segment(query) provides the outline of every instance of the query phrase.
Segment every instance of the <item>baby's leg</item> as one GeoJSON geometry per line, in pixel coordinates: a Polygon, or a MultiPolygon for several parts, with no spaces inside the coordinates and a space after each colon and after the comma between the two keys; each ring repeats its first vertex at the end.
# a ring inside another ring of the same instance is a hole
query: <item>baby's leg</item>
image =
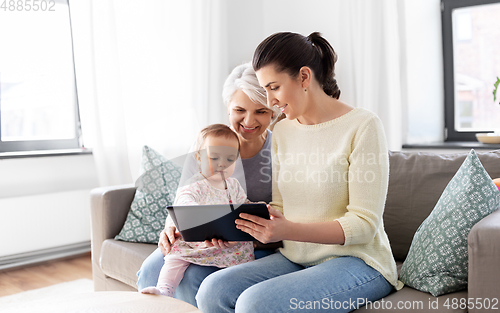
{"type": "Polygon", "coordinates": [[[148,294],[152,294],[163,295],[167,296],[174,297],[175,290],[179,284],[183,277],[185,271],[190,263],[184,260],[180,259],[176,256],[171,256],[169,255],[165,257],[165,262],[160,272],[158,283],[156,287],[148,287],[141,290],[141,293],[148,294]]]}

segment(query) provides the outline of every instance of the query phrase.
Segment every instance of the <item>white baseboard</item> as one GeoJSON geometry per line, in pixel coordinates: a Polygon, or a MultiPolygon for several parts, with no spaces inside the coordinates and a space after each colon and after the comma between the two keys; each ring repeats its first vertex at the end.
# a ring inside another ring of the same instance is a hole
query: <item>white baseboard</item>
{"type": "Polygon", "coordinates": [[[86,253],[91,251],[91,245],[90,241],[83,242],[74,244],[51,248],[35,251],[5,256],[0,257],[0,270],[18,267],[42,262],[71,256],[86,253]]]}

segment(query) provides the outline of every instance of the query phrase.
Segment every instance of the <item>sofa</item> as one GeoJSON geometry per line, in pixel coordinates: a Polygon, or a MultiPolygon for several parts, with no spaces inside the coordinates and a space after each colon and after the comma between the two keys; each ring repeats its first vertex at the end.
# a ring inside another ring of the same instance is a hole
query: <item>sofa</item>
{"type": "MultiPolygon", "coordinates": [[[[433,209],[443,191],[463,162],[468,153],[437,154],[431,153],[389,151],[390,169],[389,184],[384,217],[384,224],[399,271],[408,253],[414,235],[417,229],[433,209]]],[[[497,210],[473,226],[468,236],[468,289],[436,297],[406,286],[402,289],[389,295],[376,303],[361,308],[356,311],[371,312],[393,311],[398,308],[405,312],[481,312],[486,310],[475,307],[469,310],[462,303],[488,300],[493,305],[494,301],[500,299],[500,229],[500,210],[497,210]]],[[[130,185],[122,185],[97,188],[91,191],[91,227],[93,279],[96,292],[116,290],[131,291],[137,290],[137,273],[144,259],[158,247],[154,244],[132,243],[113,239],[120,231],[124,223],[137,187],[130,185]]],[[[500,150],[477,153],[482,164],[492,179],[500,177],[500,150]]]]}

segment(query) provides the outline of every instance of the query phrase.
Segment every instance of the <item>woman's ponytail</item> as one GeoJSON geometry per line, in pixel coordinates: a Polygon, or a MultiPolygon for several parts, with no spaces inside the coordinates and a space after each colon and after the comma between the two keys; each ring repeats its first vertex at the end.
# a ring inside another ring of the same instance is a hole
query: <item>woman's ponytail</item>
{"type": "Polygon", "coordinates": [[[307,37],[310,42],[317,52],[321,61],[322,69],[321,73],[316,73],[319,82],[322,86],[325,93],[334,98],[338,99],[340,96],[340,90],[334,77],[335,75],[335,64],[337,60],[337,55],[332,47],[325,38],[323,38],[319,32],[313,32],[307,37]]]}

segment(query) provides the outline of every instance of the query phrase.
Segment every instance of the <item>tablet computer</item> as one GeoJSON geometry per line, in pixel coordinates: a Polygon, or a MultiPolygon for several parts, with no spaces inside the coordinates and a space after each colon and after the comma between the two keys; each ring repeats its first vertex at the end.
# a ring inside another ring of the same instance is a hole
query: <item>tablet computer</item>
{"type": "Polygon", "coordinates": [[[262,203],[254,204],[234,204],[206,205],[180,205],[168,206],[167,209],[183,239],[188,242],[210,240],[214,238],[226,241],[257,241],[252,236],[236,228],[235,220],[239,218],[239,213],[246,213],[258,216],[266,219],[270,218],[266,204],[262,203]]]}

